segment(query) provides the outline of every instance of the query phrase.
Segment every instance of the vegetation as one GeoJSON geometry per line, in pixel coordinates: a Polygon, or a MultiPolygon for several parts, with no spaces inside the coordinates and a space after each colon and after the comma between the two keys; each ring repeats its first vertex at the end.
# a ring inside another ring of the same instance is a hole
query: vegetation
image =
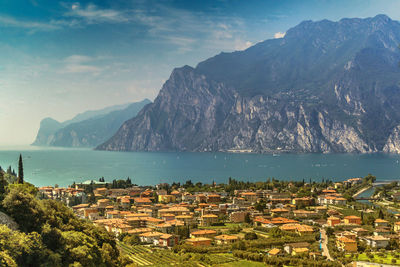
{"type": "Polygon", "coordinates": [[[0,171],[0,196],[1,202],[0,209],[13,218],[19,226],[19,230],[12,230],[5,226],[0,226],[0,266],[119,266],[121,261],[114,236],[110,234],[104,229],[95,226],[91,223],[77,218],[70,209],[60,202],[53,200],[41,200],[37,198],[37,189],[29,183],[22,183],[8,184],[4,178],[4,173],[0,171]]]}

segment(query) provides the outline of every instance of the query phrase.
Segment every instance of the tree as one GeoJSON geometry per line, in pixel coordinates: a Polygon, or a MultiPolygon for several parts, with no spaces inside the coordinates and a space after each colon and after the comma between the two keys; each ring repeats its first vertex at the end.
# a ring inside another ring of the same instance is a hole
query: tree
{"type": "Polygon", "coordinates": [[[1,201],[4,199],[6,191],[7,181],[5,180],[3,172],[0,171],[0,203],[1,205],[1,201]]]}
{"type": "Polygon", "coordinates": [[[19,225],[21,230],[26,232],[39,231],[41,228],[43,221],[43,215],[44,213],[39,201],[35,198],[31,192],[34,192],[35,187],[31,185],[27,184],[10,184],[8,187],[8,192],[2,203],[6,213],[10,215],[19,225]]]}
{"type": "Polygon", "coordinates": [[[17,182],[18,184],[22,184],[24,183],[24,179],[23,166],[22,156],[21,153],[19,157],[18,168],[18,178],[17,182]]]}
{"type": "Polygon", "coordinates": [[[381,219],[384,219],[384,215],[382,209],[379,210],[379,215],[377,216],[381,219]]]}
{"type": "Polygon", "coordinates": [[[253,240],[258,239],[257,233],[256,235],[254,232],[249,232],[247,233],[246,233],[244,237],[246,241],[247,240],[253,240]]]}
{"type": "Polygon", "coordinates": [[[245,218],[245,222],[247,223],[251,223],[251,221],[250,214],[248,213],[246,213],[245,218]]]}

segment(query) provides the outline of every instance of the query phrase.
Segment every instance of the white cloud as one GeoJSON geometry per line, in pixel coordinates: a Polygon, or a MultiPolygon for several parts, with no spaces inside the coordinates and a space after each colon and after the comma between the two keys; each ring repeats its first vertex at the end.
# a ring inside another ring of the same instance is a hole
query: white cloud
{"type": "Polygon", "coordinates": [[[103,68],[96,66],[92,63],[98,59],[89,56],[83,55],[72,55],[67,57],[62,60],[63,65],[62,69],[58,72],[63,73],[92,73],[97,74],[104,70],[103,69],[103,68]]]}
{"type": "Polygon", "coordinates": [[[93,4],[89,4],[85,7],[81,7],[80,3],[75,3],[70,6],[70,11],[65,14],[65,16],[74,17],[83,19],[90,24],[104,22],[114,22],[118,23],[121,22],[125,22],[129,20],[127,16],[122,12],[116,10],[110,9],[102,9],[93,4]]]}
{"type": "Polygon", "coordinates": [[[58,29],[61,28],[57,25],[52,24],[54,23],[46,23],[31,21],[19,20],[10,16],[0,15],[0,25],[10,27],[23,28],[33,30],[38,30],[45,31],[58,29]]]}
{"type": "Polygon", "coordinates": [[[65,66],[65,67],[62,71],[62,73],[98,73],[102,71],[102,69],[98,67],[90,65],[78,64],[69,64],[65,66]]]}
{"type": "Polygon", "coordinates": [[[274,34],[274,38],[278,39],[279,38],[283,38],[284,37],[286,33],[284,32],[277,32],[274,34]]]}
{"type": "Polygon", "coordinates": [[[250,47],[253,43],[249,41],[236,40],[235,43],[235,50],[244,50],[250,47]]]}

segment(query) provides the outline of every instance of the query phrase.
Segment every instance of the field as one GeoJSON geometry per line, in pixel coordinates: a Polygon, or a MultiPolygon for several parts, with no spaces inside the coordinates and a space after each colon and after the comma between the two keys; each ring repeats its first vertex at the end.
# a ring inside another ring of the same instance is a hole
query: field
{"type": "Polygon", "coordinates": [[[237,261],[238,260],[228,253],[208,254],[191,253],[187,253],[180,255],[167,250],[152,249],[152,248],[140,245],[132,246],[119,242],[118,244],[122,252],[127,255],[133,261],[136,266],[204,266],[208,266],[228,263],[237,261]]]}
{"type": "Polygon", "coordinates": [[[366,253],[361,253],[357,255],[357,260],[362,261],[368,261],[378,263],[389,264],[393,264],[400,265],[400,254],[396,254],[396,257],[393,257],[393,255],[389,253],[384,253],[383,256],[378,253],[373,253],[371,254],[375,257],[371,258],[369,258],[366,253]]]}

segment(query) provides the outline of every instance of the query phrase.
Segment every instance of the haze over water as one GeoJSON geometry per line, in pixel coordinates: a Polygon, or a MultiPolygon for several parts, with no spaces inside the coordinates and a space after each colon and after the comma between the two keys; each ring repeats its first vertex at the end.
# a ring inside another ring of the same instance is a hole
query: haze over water
{"type": "Polygon", "coordinates": [[[133,182],[139,185],[153,185],[163,182],[183,182],[189,179],[195,182],[199,181],[209,183],[213,181],[218,183],[227,182],[229,177],[247,181],[264,181],[269,177],[286,180],[313,180],[317,181],[327,178],[337,181],[353,177],[360,177],[371,173],[381,180],[400,179],[400,155],[380,154],[283,154],[277,155],[253,154],[213,153],[165,152],[119,152],[95,151],[88,149],[73,149],[29,147],[7,148],[2,147],[0,151],[0,165],[4,170],[10,165],[16,170],[19,153],[23,154],[25,179],[37,186],[54,185],[66,186],[76,182],[80,182],[93,179],[97,180],[104,175],[107,182],[116,179],[125,179],[129,176],[133,182]]]}

